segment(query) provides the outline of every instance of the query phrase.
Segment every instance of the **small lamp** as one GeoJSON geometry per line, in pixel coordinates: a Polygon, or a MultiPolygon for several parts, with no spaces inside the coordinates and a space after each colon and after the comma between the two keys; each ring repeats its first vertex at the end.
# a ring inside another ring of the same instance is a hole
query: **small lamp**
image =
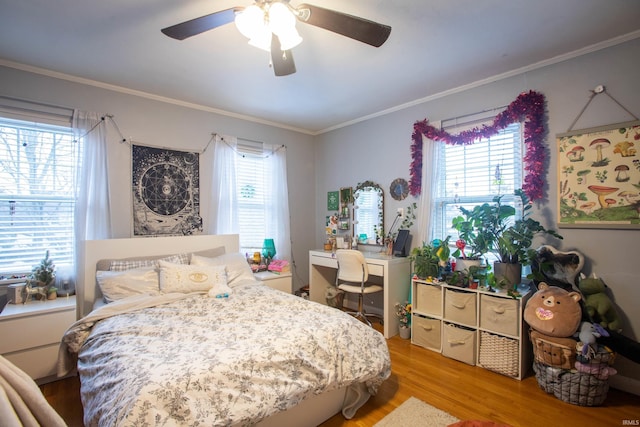
{"type": "Polygon", "coordinates": [[[263,251],[262,253],[264,257],[268,259],[272,259],[275,257],[276,253],[275,245],[274,243],[274,239],[264,239],[263,247],[263,251]]]}

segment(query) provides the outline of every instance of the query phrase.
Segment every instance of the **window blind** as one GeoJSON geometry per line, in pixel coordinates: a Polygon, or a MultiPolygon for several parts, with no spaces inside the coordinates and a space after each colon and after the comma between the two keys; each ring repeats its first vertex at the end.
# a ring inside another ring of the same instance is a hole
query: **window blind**
{"type": "MultiPolygon", "coordinates": [[[[454,146],[443,143],[439,145],[441,163],[437,165],[438,170],[434,201],[435,209],[433,232],[435,237],[443,238],[451,234],[453,243],[457,238],[456,231],[451,228],[452,219],[460,214],[460,206],[471,209],[475,206],[486,202],[491,203],[495,196],[503,195],[502,202],[516,206],[517,200],[513,196],[515,190],[521,187],[523,174],[522,165],[522,127],[520,123],[513,123],[494,136],[480,140],[471,145],[454,146]]],[[[475,123],[462,126],[453,126],[445,129],[453,134],[479,124],[475,123]]]]}
{"type": "Polygon", "coordinates": [[[238,140],[238,154],[236,166],[236,182],[238,206],[238,217],[240,233],[240,245],[241,251],[251,254],[256,251],[262,251],[266,228],[265,211],[268,207],[268,200],[265,181],[265,168],[262,144],[238,140]]]}
{"type": "Polygon", "coordinates": [[[56,265],[73,265],[74,236],[75,175],[79,157],[79,144],[75,142],[70,128],[42,123],[21,121],[7,118],[0,118],[0,247],[0,275],[9,275],[31,271],[33,265],[38,264],[48,249],[56,265]]]}

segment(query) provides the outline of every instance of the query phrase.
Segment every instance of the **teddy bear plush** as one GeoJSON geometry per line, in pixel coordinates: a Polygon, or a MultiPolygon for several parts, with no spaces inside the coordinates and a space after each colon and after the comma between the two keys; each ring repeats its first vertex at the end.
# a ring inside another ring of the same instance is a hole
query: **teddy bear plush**
{"type": "Polygon", "coordinates": [[[602,280],[594,275],[586,277],[582,274],[579,283],[579,288],[584,296],[584,303],[588,314],[594,323],[598,323],[603,327],[613,331],[620,332],[622,325],[614,305],[606,293],[606,285],[602,280]]]}
{"type": "Polygon", "coordinates": [[[570,292],[559,287],[547,285],[544,281],[538,284],[538,290],[530,298],[526,304],[524,312],[524,319],[529,325],[533,329],[545,335],[553,337],[570,337],[575,334],[579,326],[582,316],[582,309],[580,305],[581,296],[579,292],[570,292]]]}

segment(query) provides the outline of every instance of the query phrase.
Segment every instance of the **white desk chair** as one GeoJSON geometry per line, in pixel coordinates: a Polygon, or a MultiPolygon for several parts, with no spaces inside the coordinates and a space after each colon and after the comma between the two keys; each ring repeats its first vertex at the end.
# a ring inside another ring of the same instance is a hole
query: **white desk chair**
{"type": "Polygon", "coordinates": [[[367,317],[374,317],[379,319],[381,324],[383,320],[381,316],[374,314],[367,314],[364,310],[363,303],[364,295],[383,291],[383,287],[378,285],[368,284],[367,282],[369,274],[363,253],[357,250],[339,249],[336,253],[338,268],[336,280],[336,286],[341,290],[348,293],[358,294],[358,308],[356,312],[347,312],[371,326],[371,323],[367,317]]]}

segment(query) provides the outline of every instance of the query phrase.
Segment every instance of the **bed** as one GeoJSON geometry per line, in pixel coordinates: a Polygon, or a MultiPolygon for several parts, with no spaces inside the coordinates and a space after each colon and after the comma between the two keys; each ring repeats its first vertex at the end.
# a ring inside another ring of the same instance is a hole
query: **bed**
{"type": "Polygon", "coordinates": [[[339,412],[350,419],[390,375],[390,359],[385,339],[380,333],[338,310],[272,289],[254,278],[243,256],[238,253],[238,235],[119,239],[86,242],[80,277],[84,277],[84,285],[77,288],[80,318],[65,334],[61,345],[58,374],[63,375],[76,368],[79,373],[85,426],[136,425],[315,426],[339,412]],[[153,269],[159,290],[145,291],[152,274],[153,269]],[[153,266],[130,267],[141,260],[145,263],[151,260],[153,266]],[[212,284],[202,284],[202,271],[212,284]]]}

